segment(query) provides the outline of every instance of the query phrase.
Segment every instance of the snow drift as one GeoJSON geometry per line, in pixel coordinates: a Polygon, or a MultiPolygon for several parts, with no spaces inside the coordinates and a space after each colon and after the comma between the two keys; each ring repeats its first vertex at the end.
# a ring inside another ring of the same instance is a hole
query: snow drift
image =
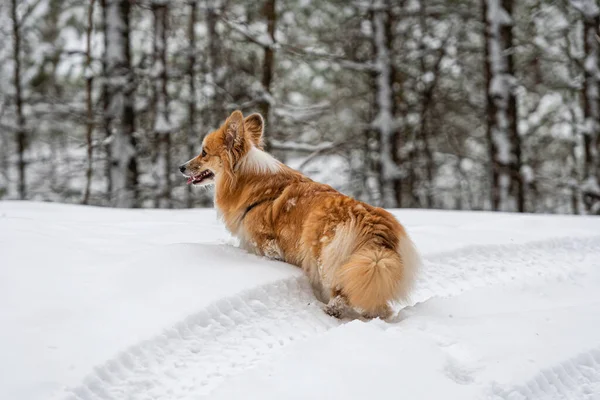
{"type": "Polygon", "coordinates": [[[122,210],[23,202],[0,202],[0,355],[0,399],[225,399],[377,398],[544,399],[600,399],[600,218],[403,210],[393,212],[407,228],[425,259],[411,302],[392,322],[338,321],[324,314],[300,271],[292,266],[255,257],[237,249],[211,210],[122,210]]]}

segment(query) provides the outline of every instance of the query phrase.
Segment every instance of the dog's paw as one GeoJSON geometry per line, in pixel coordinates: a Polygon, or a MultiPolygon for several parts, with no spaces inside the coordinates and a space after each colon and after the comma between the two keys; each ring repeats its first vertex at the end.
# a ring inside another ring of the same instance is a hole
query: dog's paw
{"type": "Polygon", "coordinates": [[[335,305],[329,304],[323,307],[323,311],[327,314],[335,318],[340,319],[342,318],[344,313],[342,309],[339,306],[335,305]]]}
{"type": "Polygon", "coordinates": [[[366,319],[374,319],[379,318],[383,320],[388,320],[393,315],[393,311],[391,307],[390,306],[386,304],[369,312],[364,312],[362,313],[362,317],[366,319]]]}
{"type": "Polygon", "coordinates": [[[348,306],[345,299],[339,295],[330,299],[329,303],[323,307],[325,313],[331,316],[339,319],[343,318],[346,314],[347,308],[348,306]]]}

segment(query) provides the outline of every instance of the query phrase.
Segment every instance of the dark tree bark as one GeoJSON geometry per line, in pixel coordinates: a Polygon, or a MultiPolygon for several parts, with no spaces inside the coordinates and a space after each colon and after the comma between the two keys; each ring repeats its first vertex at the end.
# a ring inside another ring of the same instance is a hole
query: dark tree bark
{"type": "Polygon", "coordinates": [[[104,42],[105,50],[102,59],[102,73],[103,77],[102,88],[102,129],[104,133],[104,146],[105,158],[104,173],[106,181],[106,197],[108,202],[112,204],[113,187],[111,173],[111,162],[112,158],[110,142],[111,136],[111,128],[113,117],[110,109],[111,99],[111,91],[108,79],[109,77],[109,68],[113,68],[109,64],[107,49],[110,42],[107,32],[108,8],[107,2],[112,0],[101,0],[104,42]]]}
{"type": "MultiPolygon", "coordinates": [[[[509,133],[510,141],[514,154],[513,161],[509,166],[513,184],[511,191],[516,198],[517,208],[517,212],[525,212],[525,193],[524,180],[521,174],[522,162],[522,151],[521,140],[518,131],[517,99],[514,90],[510,90],[508,105],[509,133]]],[[[515,79],[514,54],[513,31],[513,24],[502,28],[502,35],[504,43],[506,43],[508,71],[507,72],[509,76],[515,79]]],[[[502,5],[508,14],[513,17],[514,0],[503,0],[502,5]]]]}
{"type": "Polygon", "coordinates": [[[598,41],[600,33],[600,10],[597,1],[588,0],[588,4],[584,2],[571,2],[581,13],[583,20],[583,38],[585,58],[583,63],[584,75],[584,82],[582,90],[583,107],[585,122],[585,128],[583,133],[584,145],[583,184],[582,190],[583,200],[587,213],[600,214],[600,45],[598,41]]]}
{"type": "MultiPolygon", "coordinates": [[[[425,82],[423,79],[423,90],[421,94],[420,114],[419,133],[421,137],[419,142],[421,142],[425,167],[426,190],[425,197],[425,208],[429,208],[433,207],[433,156],[430,145],[430,135],[428,121],[429,107],[432,103],[435,84],[437,77],[437,69],[443,55],[440,54],[434,67],[432,82],[425,82]]],[[[428,71],[425,61],[425,56],[426,48],[424,38],[427,31],[427,26],[425,5],[425,1],[421,0],[419,14],[419,22],[422,37],[420,42],[421,56],[421,73],[423,77],[428,71]]]]}
{"type": "MultiPolygon", "coordinates": [[[[398,111],[398,103],[396,100],[396,92],[394,88],[396,83],[400,86],[397,70],[393,61],[392,56],[394,32],[394,28],[396,21],[391,4],[390,4],[386,10],[387,18],[385,24],[386,45],[390,52],[390,79],[392,95],[391,106],[391,112],[393,117],[396,118],[398,111]]],[[[402,144],[401,133],[397,127],[393,127],[394,131],[392,141],[392,159],[397,166],[401,165],[402,161],[400,157],[400,149],[402,144]]],[[[396,201],[395,207],[403,207],[403,190],[402,179],[395,177],[392,184],[396,201]]]]}
{"type": "Polygon", "coordinates": [[[89,204],[93,167],[93,142],[94,118],[92,98],[93,84],[93,75],[91,69],[91,40],[93,29],[93,16],[95,0],[90,0],[87,17],[85,61],[86,71],[85,69],[86,92],[86,134],[87,156],[86,181],[82,203],[83,204],[89,204]]]}
{"type": "Polygon", "coordinates": [[[401,197],[400,167],[398,131],[395,121],[396,107],[393,88],[394,74],[392,59],[392,45],[391,28],[393,24],[393,14],[391,10],[391,4],[389,0],[377,2],[372,12],[372,22],[374,30],[373,45],[375,53],[375,64],[377,68],[374,81],[374,94],[376,115],[372,124],[377,134],[379,156],[377,163],[382,205],[386,207],[394,208],[399,206],[401,197]]]}
{"type": "Polygon", "coordinates": [[[494,155],[496,152],[496,147],[493,140],[492,133],[492,128],[494,124],[495,118],[493,106],[493,98],[489,89],[492,78],[492,74],[490,56],[490,45],[491,35],[489,30],[488,13],[488,0],[481,0],[482,14],[482,20],[484,23],[484,77],[486,92],[486,133],[488,149],[489,165],[490,197],[491,210],[497,211],[499,204],[499,191],[497,170],[494,164],[494,155]]]}
{"type": "Polygon", "coordinates": [[[204,124],[207,128],[212,129],[218,128],[220,124],[225,117],[225,112],[223,90],[223,84],[225,77],[222,70],[223,62],[221,43],[217,30],[217,24],[219,17],[214,4],[208,4],[206,11],[207,32],[208,46],[208,71],[212,76],[212,83],[214,86],[214,93],[209,100],[210,105],[206,110],[207,114],[204,119],[204,124]]]}
{"type": "Polygon", "coordinates": [[[131,0],[102,0],[105,38],[105,50],[103,59],[104,71],[104,126],[109,146],[109,150],[107,155],[109,174],[109,195],[112,205],[119,207],[138,207],[138,175],[136,153],[134,96],[135,92],[134,76],[131,64],[130,47],[130,22],[131,0]]]}
{"type": "MultiPolygon", "coordinates": [[[[189,0],[190,11],[189,9],[188,38],[189,45],[188,52],[188,63],[187,67],[188,83],[189,96],[188,103],[188,125],[186,141],[188,157],[192,158],[194,155],[198,133],[196,131],[196,87],[195,83],[196,47],[195,28],[197,16],[197,0],[189,0]]],[[[189,209],[193,206],[192,185],[187,185],[186,198],[186,205],[189,209]]]]}
{"type": "MultiPolygon", "coordinates": [[[[270,109],[271,87],[273,78],[274,64],[274,55],[275,57],[273,46],[275,42],[275,35],[277,18],[276,9],[276,0],[266,0],[264,7],[264,14],[267,24],[267,33],[270,40],[270,45],[264,47],[264,54],[262,70],[262,85],[265,97],[261,102],[259,106],[262,115],[265,121],[265,126],[269,127],[270,109]]],[[[270,151],[269,137],[266,135],[263,136],[266,151],[270,151]]]]}
{"type": "Polygon", "coordinates": [[[19,21],[17,10],[18,4],[17,0],[11,0],[11,14],[13,25],[13,56],[15,65],[13,78],[15,89],[15,99],[17,126],[16,135],[16,139],[18,158],[17,164],[18,174],[18,188],[19,198],[23,201],[26,197],[26,170],[25,152],[27,144],[27,136],[26,121],[23,108],[22,77],[21,70],[22,66],[21,61],[21,36],[20,27],[21,21],[19,21]]]}
{"type": "Polygon", "coordinates": [[[491,168],[491,208],[496,211],[525,211],[525,199],[524,184],[521,174],[522,159],[521,154],[521,142],[517,127],[517,116],[516,97],[513,89],[515,77],[513,49],[512,17],[513,9],[513,0],[482,0],[483,19],[485,23],[485,63],[487,122],[487,135],[489,146],[489,153],[491,168]]]}
{"type": "Polygon", "coordinates": [[[167,39],[168,3],[160,1],[151,3],[154,17],[154,54],[153,58],[154,102],[154,134],[156,146],[156,151],[154,163],[156,179],[158,186],[154,204],[158,208],[172,208],[171,193],[171,157],[170,153],[171,147],[171,136],[172,130],[169,109],[169,100],[167,88],[168,83],[167,66],[167,39]]]}

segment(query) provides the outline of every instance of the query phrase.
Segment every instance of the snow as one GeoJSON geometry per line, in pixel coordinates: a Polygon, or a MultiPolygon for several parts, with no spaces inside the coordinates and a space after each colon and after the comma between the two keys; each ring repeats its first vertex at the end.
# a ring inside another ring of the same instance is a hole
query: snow
{"type": "Polygon", "coordinates": [[[271,47],[275,48],[277,45],[271,37],[267,33],[263,32],[256,32],[246,25],[227,20],[225,20],[229,27],[241,34],[248,39],[257,44],[263,47],[267,48],[271,47]]]}
{"type": "Polygon", "coordinates": [[[315,152],[325,150],[332,148],[334,144],[330,142],[325,142],[315,145],[307,143],[303,143],[290,141],[282,141],[274,139],[271,142],[272,146],[278,149],[297,151],[306,151],[315,152]]]}
{"type": "Polygon", "coordinates": [[[108,24],[106,28],[107,34],[106,43],[107,41],[107,49],[106,54],[108,65],[118,65],[125,62],[124,57],[125,52],[123,50],[124,43],[122,39],[123,31],[125,28],[123,20],[119,8],[119,4],[117,1],[111,1],[108,5],[106,13],[107,13],[106,19],[108,24]]]}
{"type": "Polygon", "coordinates": [[[600,186],[596,178],[597,177],[591,176],[586,180],[585,180],[581,186],[581,190],[584,192],[596,194],[600,194],[600,186]]]}
{"type": "Polygon", "coordinates": [[[511,149],[511,144],[509,139],[506,134],[505,130],[494,127],[492,130],[492,139],[496,147],[497,154],[496,158],[504,165],[509,165],[512,160],[511,149]]]}
{"type": "Polygon", "coordinates": [[[429,71],[427,71],[427,72],[423,74],[422,79],[423,82],[427,84],[428,84],[432,83],[435,79],[435,75],[433,72],[429,71]]]}
{"type": "Polygon", "coordinates": [[[534,182],[535,178],[535,174],[531,166],[527,165],[522,165],[521,168],[520,172],[523,179],[526,184],[530,184],[534,182]]]}
{"type": "Polygon", "coordinates": [[[350,168],[349,161],[345,158],[341,156],[333,154],[330,154],[318,157],[289,157],[285,160],[285,164],[301,172],[313,180],[329,185],[342,192],[346,193],[350,190],[352,175],[350,168]],[[330,171],[336,171],[336,174],[331,174],[330,171]]]}
{"type": "Polygon", "coordinates": [[[237,248],[212,210],[126,210],[27,202],[0,202],[0,355],[0,399],[213,399],[398,398],[421,399],[446,398],[475,399],[598,399],[600,392],[600,218],[493,213],[404,210],[392,211],[410,232],[425,261],[410,304],[391,321],[338,321],[324,314],[300,271],[293,266],[253,256],[237,248]]]}
{"type": "Polygon", "coordinates": [[[156,118],[154,125],[154,131],[160,134],[166,134],[170,133],[173,129],[170,123],[167,119],[164,112],[161,109],[161,111],[157,113],[156,118]]]}
{"type": "Polygon", "coordinates": [[[575,8],[581,12],[587,19],[593,19],[600,13],[600,9],[594,0],[570,0],[570,4],[575,8]]]}
{"type": "Polygon", "coordinates": [[[0,240],[2,251],[0,274],[0,352],[3,356],[0,366],[0,399],[35,399],[46,398],[65,384],[74,385],[95,367],[132,344],[156,333],[215,301],[243,290],[300,274],[293,268],[283,264],[263,261],[228,245],[229,239],[213,210],[166,212],[131,211],[37,203],[0,202],[0,240]]]}
{"type": "Polygon", "coordinates": [[[492,22],[492,24],[503,25],[511,25],[513,22],[511,17],[503,7],[500,0],[487,0],[488,4],[488,12],[487,16],[488,20],[492,22]]]}

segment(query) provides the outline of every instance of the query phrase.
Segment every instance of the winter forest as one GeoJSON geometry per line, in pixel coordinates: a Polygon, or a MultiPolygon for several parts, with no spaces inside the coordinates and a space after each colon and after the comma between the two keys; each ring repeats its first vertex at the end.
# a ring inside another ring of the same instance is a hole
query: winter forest
{"type": "Polygon", "coordinates": [[[0,9],[0,198],[92,204],[101,206],[178,208],[212,206],[212,192],[186,186],[176,167],[199,153],[202,137],[220,125],[233,110],[262,113],[266,120],[265,143],[269,152],[292,167],[347,194],[376,205],[391,207],[582,214],[600,214],[600,6],[596,0],[19,0],[3,0],[0,9]]]}

